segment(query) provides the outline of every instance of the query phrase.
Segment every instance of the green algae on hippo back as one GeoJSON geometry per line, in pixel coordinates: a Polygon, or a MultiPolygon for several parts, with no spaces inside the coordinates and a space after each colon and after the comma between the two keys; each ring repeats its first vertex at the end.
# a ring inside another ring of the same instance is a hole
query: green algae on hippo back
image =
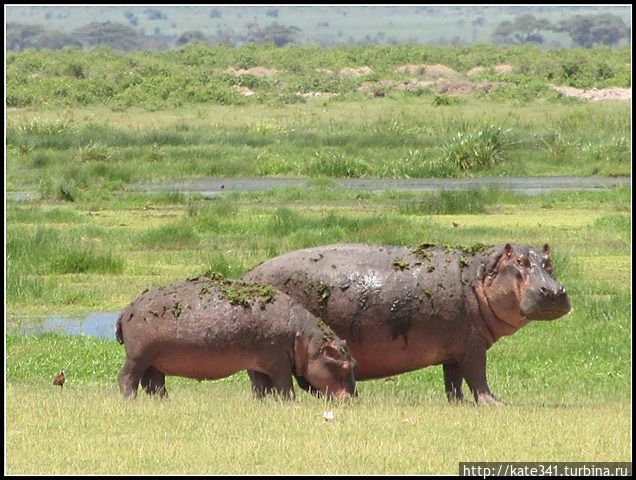
{"type": "Polygon", "coordinates": [[[263,309],[276,298],[276,290],[270,285],[260,283],[226,279],[217,272],[207,272],[203,275],[188,280],[193,281],[204,282],[200,294],[208,293],[211,287],[217,286],[225,297],[234,305],[241,305],[248,308],[252,306],[256,303],[263,309]]]}
{"type": "Polygon", "coordinates": [[[361,380],[385,377],[434,365],[444,364],[445,387],[450,400],[462,400],[461,384],[465,379],[478,403],[499,403],[490,391],[486,379],[486,351],[501,337],[511,335],[532,320],[561,318],[571,310],[570,301],[564,287],[554,278],[548,245],[538,249],[513,243],[490,246],[477,243],[472,245],[442,245],[424,244],[414,247],[361,244],[335,244],[294,251],[265,262],[243,276],[245,280],[269,283],[291,296],[330,326],[339,337],[345,340],[357,362],[356,379],[361,380]],[[332,289],[328,304],[322,305],[318,293],[302,286],[308,284],[323,283],[345,287],[332,289]],[[321,257],[319,262],[307,260],[321,257]]]}

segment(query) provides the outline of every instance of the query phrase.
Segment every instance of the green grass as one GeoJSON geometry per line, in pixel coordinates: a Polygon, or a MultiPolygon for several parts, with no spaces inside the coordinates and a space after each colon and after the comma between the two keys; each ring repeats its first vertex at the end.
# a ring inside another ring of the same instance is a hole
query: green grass
{"type": "Polygon", "coordinates": [[[439,109],[421,97],[407,100],[386,98],[373,102],[314,102],[282,108],[213,106],[208,109],[181,109],[167,113],[127,112],[119,113],[97,108],[61,111],[9,110],[7,118],[7,191],[34,191],[44,198],[75,201],[127,190],[130,183],[203,177],[266,176],[348,178],[414,178],[471,176],[630,175],[630,105],[613,102],[559,104],[503,102],[486,107],[480,99],[468,99],[460,105],[439,109]]]}
{"type": "Polygon", "coordinates": [[[433,401],[414,392],[397,394],[385,383],[382,392],[364,392],[357,401],[346,404],[327,404],[303,394],[295,404],[252,400],[247,385],[222,382],[194,384],[173,389],[169,400],[161,402],[141,396],[132,402],[124,402],[114,385],[76,386],[69,382],[62,391],[47,383],[39,385],[8,383],[7,391],[6,473],[56,474],[223,473],[248,474],[285,473],[343,474],[368,473],[458,473],[458,461],[629,461],[629,403],[613,402],[600,406],[555,405],[509,407],[494,409],[446,405],[441,398],[433,401]],[[323,411],[334,411],[334,420],[324,422],[323,411]]]}

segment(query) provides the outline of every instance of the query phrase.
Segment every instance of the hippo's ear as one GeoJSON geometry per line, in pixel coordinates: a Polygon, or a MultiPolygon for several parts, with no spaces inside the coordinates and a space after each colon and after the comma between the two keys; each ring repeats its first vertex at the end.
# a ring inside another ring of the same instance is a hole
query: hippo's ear
{"type": "Polygon", "coordinates": [[[549,256],[550,251],[550,247],[549,244],[545,243],[543,247],[543,253],[547,256],[549,256]]]}
{"type": "Polygon", "coordinates": [[[505,259],[509,259],[512,254],[512,250],[513,250],[511,243],[507,243],[504,247],[504,248],[505,259]]]}

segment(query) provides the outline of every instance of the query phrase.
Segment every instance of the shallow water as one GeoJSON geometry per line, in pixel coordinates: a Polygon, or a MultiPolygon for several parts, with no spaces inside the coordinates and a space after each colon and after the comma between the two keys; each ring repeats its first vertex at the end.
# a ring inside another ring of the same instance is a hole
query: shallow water
{"type": "MultiPolygon", "coordinates": [[[[335,187],[368,191],[377,193],[390,189],[397,190],[422,191],[461,190],[485,188],[496,188],[531,195],[536,195],[552,191],[567,190],[587,190],[617,186],[626,186],[631,184],[629,177],[578,177],[558,176],[556,177],[526,177],[518,178],[496,177],[486,177],[462,179],[335,179],[326,181],[335,187]]],[[[180,192],[186,194],[196,193],[206,197],[215,196],[230,191],[261,191],[281,187],[308,187],[312,185],[312,180],[299,178],[236,177],[232,178],[206,178],[154,184],[150,183],[140,183],[129,185],[130,189],[145,192],[180,192]]],[[[40,198],[36,192],[7,192],[8,198],[14,201],[31,201],[40,198]]]]}
{"type": "MultiPolygon", "coordinates": [[[[630,185],[630,179],[626,177],[575,177],[562,176],[558,177],[525,177],[521,178],[487,177],[464,179],[333,179],[333,186],[342,188],[381,192],[388,189],[416,191],[465,190],[484,188],[496,188],[534,195],[556,190],[586,190],[624,185],[630,185]]],[[[198,193],[204,196],[213,196],[228,191],[256,191],[285,186],[311,186],[311,180],[296,178],[246,178],[208,178],[156,184],[140,183],[132,185],[133,189],[150,192],[175,191],[185,193],[198,193]]]]}
{"type": "Polygon", "coordinates": [[[104,313],[91,313],[81,316],[66,317],[53,315],[45,317],[20,319],[20,327],[10,333],[28,335],[36,335],[44,333],[56,333],[68,335],[85,335],[105,339],[115,340],[115,325],[119,312],[106,312],[104,313]]]}

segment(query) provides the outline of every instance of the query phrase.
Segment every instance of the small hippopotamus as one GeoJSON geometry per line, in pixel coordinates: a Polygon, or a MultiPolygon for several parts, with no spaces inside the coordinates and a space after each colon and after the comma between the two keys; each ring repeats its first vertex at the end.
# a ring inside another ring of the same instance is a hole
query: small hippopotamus
{"type": "Polygon", "coordinates": [[[147,393],[166,396],[165,375],[181,376],[200,380],[219,379],[249,368],[253,392],[257,399],[274,392],[285,399],[293,398],[292,374],[304,389],[312,390],[330,397],[346,397],[355,393],[354,369],[356,364],[345,342],[336,336],[330,328],[287,295],[268,285],[228,280],[214,275],[194,278],[165,287],[147,290],[122,311],[116,323],[116,339],[125,346],[126,360],[118,376],[120,389],[124,397],[135,397],[139,382],[147,393]]]}
{"type": "Polygon", "coordinates": [[[554,279],[548,244],[541,249],[510,243],[496,246],[442,247],[426,244],[415,248],[362,244],[338,244],[294,251],[267,261],[246,274],[243,279],[271,284],[294,298],[315,315],[320,317],[342,338],[346,340],[357,363],[355,374],[357,380],[381,378],[442,363],[447,396],[450,401],[463,400],[462,383],[466,379],[477,403],[499,403],[489,388],[486,377],[486,352],[500,337],[512,334],[532,320],[552,320],[567,314],[571,308],[565,288],[554,279]]]}

